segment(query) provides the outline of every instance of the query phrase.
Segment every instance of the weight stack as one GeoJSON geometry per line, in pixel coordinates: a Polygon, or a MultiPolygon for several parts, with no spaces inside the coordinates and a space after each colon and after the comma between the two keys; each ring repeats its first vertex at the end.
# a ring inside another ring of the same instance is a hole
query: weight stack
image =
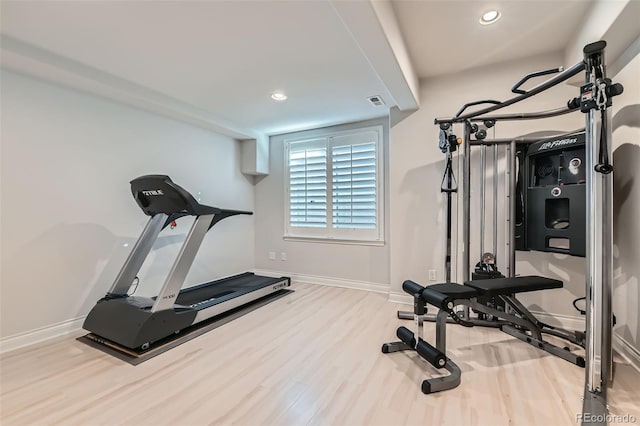
{"type": "Polygon", "coordinates": [[[584,257],[585,253],[586,203],[585,138],[584,131],[558,138],[544,140],[531,145],[526,156],[527,183],[526,206],[526,226],[527,248],[531,250],[560,253],[584,257]]]}

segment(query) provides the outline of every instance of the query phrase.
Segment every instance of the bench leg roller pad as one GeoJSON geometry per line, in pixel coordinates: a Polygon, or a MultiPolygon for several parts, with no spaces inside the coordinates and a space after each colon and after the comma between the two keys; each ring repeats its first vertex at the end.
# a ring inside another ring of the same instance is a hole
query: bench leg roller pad
{"type": "Polygon", "coordinates": [[[420,356],[426,360],[433,366],[436,368],[444,368],[446,363],[446,358],[444,354],[427,342],[419,338],[416,340],[414,333],[405,327],[399,327],[397,330],[397,335],[399,339],[407,345],[415,349],[420,356]]]}

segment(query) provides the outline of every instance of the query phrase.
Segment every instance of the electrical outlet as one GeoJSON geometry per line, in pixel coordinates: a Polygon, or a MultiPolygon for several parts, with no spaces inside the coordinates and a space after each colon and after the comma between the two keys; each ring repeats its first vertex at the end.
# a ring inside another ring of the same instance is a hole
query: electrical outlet
{"type": "Polygon", "coordinates": [[[276,252],[272,251],[271,250],[268,254],[270,260],[276,260],[276,252]]]}
{"type": "Polygon", "coordinates": [[[281,261],[286,261],[287,259],[287,254],[286,252],[282,252],[281,251],[280,256],[281,261]]]}
{"type": "Polygon", "coordinates": [[[428,271],[429,273],[429,280],[432,281],[436,281],[437,279],[437,275],[436,270],[432,270],[434,269],[428,271]]]}

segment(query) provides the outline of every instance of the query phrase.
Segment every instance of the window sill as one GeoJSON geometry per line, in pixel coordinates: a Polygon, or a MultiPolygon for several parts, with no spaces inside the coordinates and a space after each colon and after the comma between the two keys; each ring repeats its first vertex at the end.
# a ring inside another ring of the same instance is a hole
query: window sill
{"type": "Polygon", "coordinates": [[[350,245],[371,246],[375,246],[380,247],[385,246],[385,240],[352,240],[331,238],[321,237],[311,237],[289,236],[283,236],[283,240],[287,241],[298,242],[321,243],[331,244],[350,245]]]}

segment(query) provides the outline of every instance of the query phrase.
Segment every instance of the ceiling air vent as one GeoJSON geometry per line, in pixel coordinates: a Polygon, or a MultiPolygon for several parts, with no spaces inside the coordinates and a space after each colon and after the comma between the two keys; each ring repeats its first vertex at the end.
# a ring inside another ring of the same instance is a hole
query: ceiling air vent
{"type": "Polygon", "coordinates": [[[384,104],[384,102],[380,96],[372,96],[367,98],[371,103],[372,105],[377,106],[383,106],[384,104]]]}

